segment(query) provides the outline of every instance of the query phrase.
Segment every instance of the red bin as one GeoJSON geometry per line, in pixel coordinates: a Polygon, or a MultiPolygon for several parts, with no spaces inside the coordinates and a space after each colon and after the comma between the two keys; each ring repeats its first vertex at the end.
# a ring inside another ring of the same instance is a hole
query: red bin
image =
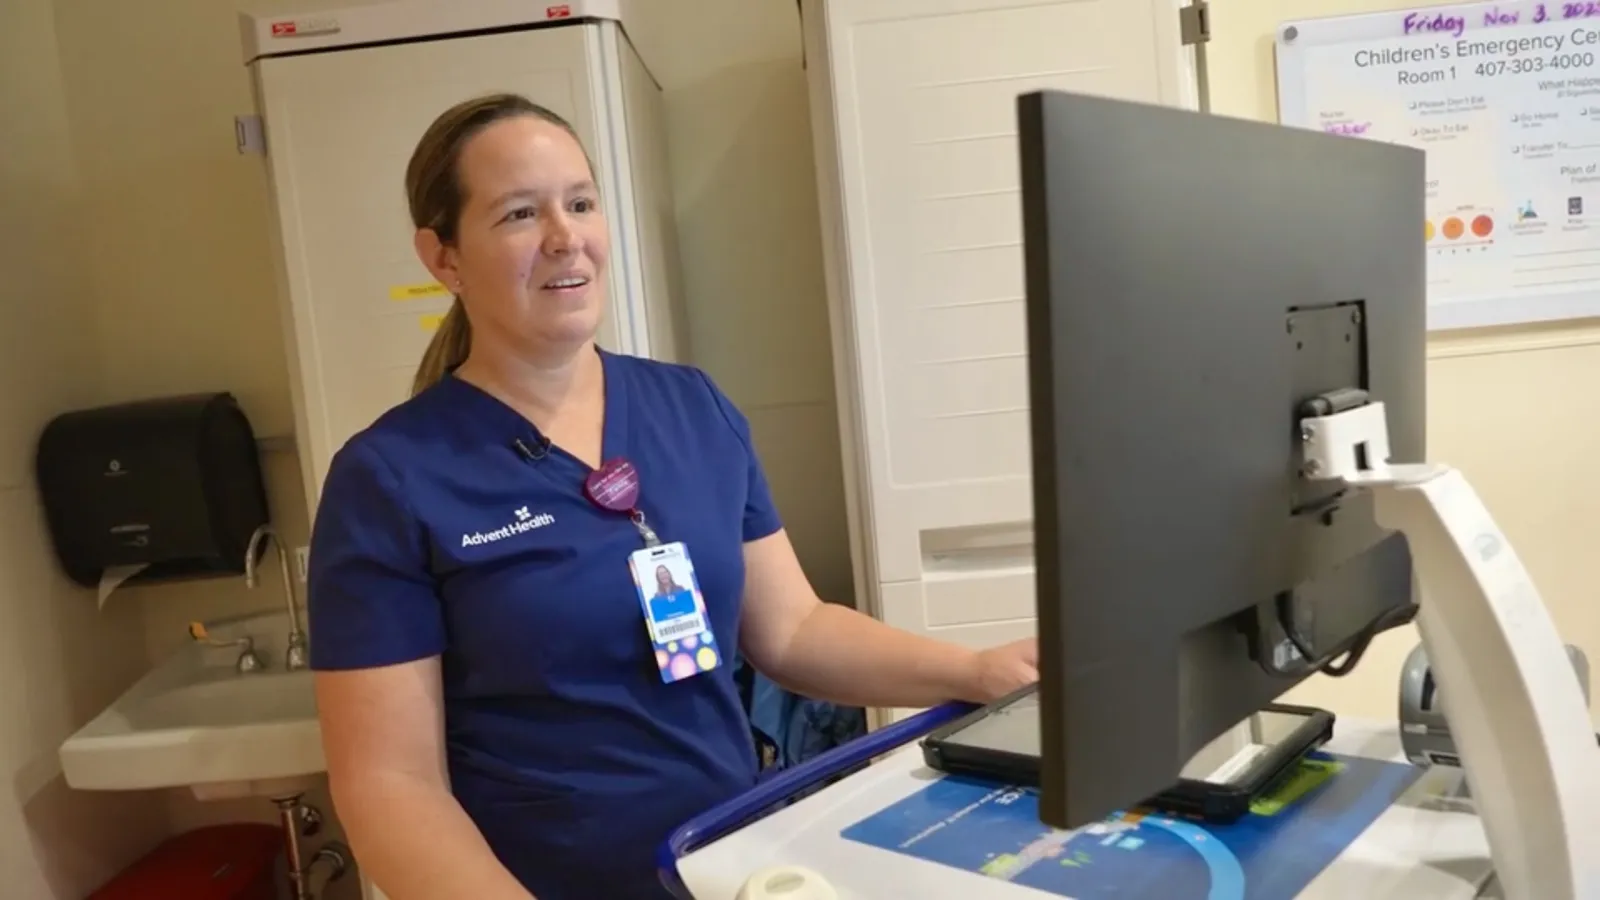
{"type": "Polygon", "coordinates": [[[277,826],[253,823],[230,823],[196,829],[170,838],[89,896],[88,900],[266,900],[276,900],[278,871],[283,845],[282,833],[277,826]]]}

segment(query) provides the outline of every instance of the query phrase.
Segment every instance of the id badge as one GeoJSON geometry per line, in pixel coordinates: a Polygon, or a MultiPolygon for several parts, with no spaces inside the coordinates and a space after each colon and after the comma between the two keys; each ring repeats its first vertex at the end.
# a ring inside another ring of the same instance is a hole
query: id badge
{"type": "Polygon", "coordinates": [[[676,682],[715,668],[721,662],[705,605],[685,544],[680,541],[638,550],[630,555],[630,566],[648,631],[653,643],[656,662],[664,682],[676,682]]]}

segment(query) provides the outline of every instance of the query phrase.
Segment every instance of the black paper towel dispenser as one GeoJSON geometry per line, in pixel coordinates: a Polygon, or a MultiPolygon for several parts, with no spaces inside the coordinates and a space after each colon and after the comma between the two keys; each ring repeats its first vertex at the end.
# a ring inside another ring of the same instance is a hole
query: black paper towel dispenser
{"type": "Polygon", "coordinates": [[[147,566],[130,583],[244,573],[249,538],[270,516],[253,428],[232,395],[224,392],[152,399],[66,413],[48,423],[38,443],[35,473],[52,540],[60,564],[72,580],[89,588],[98,584],[104,571],[113,566],[147,566]]]}

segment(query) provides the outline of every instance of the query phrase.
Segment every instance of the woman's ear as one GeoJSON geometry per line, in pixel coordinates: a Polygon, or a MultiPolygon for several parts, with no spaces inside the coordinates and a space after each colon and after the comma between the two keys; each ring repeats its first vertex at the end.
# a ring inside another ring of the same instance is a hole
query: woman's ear
{"type": "Polygon", "coordinates": [[[458,257],[454,248],[444,243],[432,228],[423,228],[417,230],[414,236],[414,249],[419,259],[437,281],[452,293],[458,296],[463,292],[458,266],[458,257]]]}

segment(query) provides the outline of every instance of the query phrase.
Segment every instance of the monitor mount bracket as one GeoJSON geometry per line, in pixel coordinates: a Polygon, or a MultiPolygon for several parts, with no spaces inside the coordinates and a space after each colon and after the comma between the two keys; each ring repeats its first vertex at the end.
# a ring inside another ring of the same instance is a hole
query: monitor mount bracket
{"type": "Polygon", "coordinates": [[[1600,751],[1582,690],[1554,623],[1532,579],[1484,504],[1460,471],[1441,464],[1391,464],[1385,406],[1362,397],[1331,398],[1300,420],[1305,477],[1372,492],[1378,525],[1401,532],[1408,540],[1420,597],[1417,624],[1439,688],[1439,696],[1484,827],[1498,880],[1510,900],[1593,900],[1600,897],[1600,751]]]}

